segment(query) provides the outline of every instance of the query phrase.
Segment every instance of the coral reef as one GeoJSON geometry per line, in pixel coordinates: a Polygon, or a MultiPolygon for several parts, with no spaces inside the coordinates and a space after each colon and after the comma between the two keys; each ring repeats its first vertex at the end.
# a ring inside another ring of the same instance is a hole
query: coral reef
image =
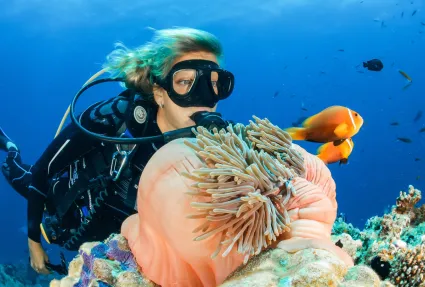
{"type": "MultiPolygon", "coordinates": [[[[374,217],[369,220],[364,230],[360,231],[338,217],[333,227],[332,241],[353,257],[356,263],[355,267],[348,267],[336,256],[328,251],[320,249],[304,249],[291,254],[279,248],[268,249],[253,257],[229,276],[221,286],[226,287],[249,286],[278,286],[282,287],[309,286],[342,286],[346,287],[357,286],[424,286],[425,262],[425,245],[417,238],[423,239],[423,223],[415,226],[407,224],[405,219],[401,220],[397,215],[415,216],[415,210],[423,208],[412,205],[400,214],[396,204],[389,214],[379,217],[374,217]],[[400,235],[396,238],[390,238],[387,233],[400,235]],[[396,222],[389,222],[392,218],[396,222]]],[[[51,281],[51,286],[158,286],[144,278],[137,266],[134,258],[130,251],[125,238],[120,235],[112,235],[104,243],[98,242],[82,244],[79,254],[70,264],[68,276],[60,280],[51,281]]],[[[416,195],[420,197],[419,190],[414,190],[416,195]]],[[[409,186],[410,191],[414,188],[409,186]]],[[[406,202],[411,202],[409,198],[406,202]]]]}
{"type": "Polygon", "coordinates": [[[91,286],[93,287],[97,286],[101,287],[104,286],[129,287],[133,286],[146,287],[153,287],[157,285],[144,278],[139,271],[133,255],[130,251],[126,239],[120,235],[113,234],[103,242],[97,242],[85,243],[80,247],[78,255],[70,262],[68,275],[60,280],[52,280],[49,287],[66,287],[70,286],[79,287],[91,286]]]}
{"type": "Polygon", "coordinates": [[[38,276],[36,272],[32,270],[30,264],[21,262],[22,263],[6,264],[0,264],[0,286],[26,287],[40,287],[49,286],[49,282],[58,277],[53,274],[46,276],[38,276]]]}
{"type": "Polygon", "coordinates": [[[391,279],[397,286],[425,286],[425,244],[422,244],[408,249],[405,248],[397,250],[393,260],[390,261],[391,271],[389,275],[391,279]]]}
{"type": "Polygon", "coordinates": [[[314,287],[333,286],[347,287],[362,286],[394,286],[386,282],[382,282],[378,276],[371,268],[361,265],[349,267],[332,253],[328,251],[320,249],[304,249],[292,254],[278,248],[276,249],[270,249],[251,259],[246,266],[243,266],[228,277],[224,284],[219,287],[244,287],[267,286],[292,287],[303,287],[310,286],[314,287]]]}
{"type": "Polygon", "coordinates": [[[421,192],[410,185],[407,192],[401,192],[394,205],[389,212],[381,217],[377,216],[370,218],[367,222],[364,230],[352,229],[349,224],[341,220],[337,220],[333,228],[333,241],[337,244],[339,238],[360,234],[361,245],[356,245],[356,251],[354,252],[351,241],[347,240],[349,247],[342,246],[342,248],[348,248],[356,263],[370,266],[384,279],[398,286],[425,286],[425,229],[424,214],[422,213],[425,209],[424,205],[417,207],[416,204],[421,200],[421,192]]]}

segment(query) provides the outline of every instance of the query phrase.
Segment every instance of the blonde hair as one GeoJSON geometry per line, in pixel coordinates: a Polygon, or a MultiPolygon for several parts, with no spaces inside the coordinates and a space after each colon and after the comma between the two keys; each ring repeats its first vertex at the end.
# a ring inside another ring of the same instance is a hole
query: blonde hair
{"type": "Polygon", "coordinates": [[[114,50],[107,57],[107,62],[102,66],[114,77],[120,77],[124,78],[126,87],[134,89],[145,94],[152,94],[153,90],[153,78],[156,77],[163,79],[171,69],[175,59],[191,52],[208,52],[215,55],[221,65],[223,56],[223,52],[221,44],[216,36],[205,31],[189,28],[171,28],[173,29],[156,30],[152,41],[134,49],[129,49],[121,43],[117,43],[114,50]]]}

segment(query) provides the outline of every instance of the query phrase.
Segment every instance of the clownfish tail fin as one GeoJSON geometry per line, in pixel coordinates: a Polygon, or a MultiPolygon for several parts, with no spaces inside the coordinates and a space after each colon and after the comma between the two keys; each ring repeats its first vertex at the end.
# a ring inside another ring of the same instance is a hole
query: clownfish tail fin
{"type": "Polygon", "coordinates": [[[307,131],[305,128],[299,127],[291,127],[284,130],[291,136],[293,140],[304,140],[306,139],[307,131]]]}

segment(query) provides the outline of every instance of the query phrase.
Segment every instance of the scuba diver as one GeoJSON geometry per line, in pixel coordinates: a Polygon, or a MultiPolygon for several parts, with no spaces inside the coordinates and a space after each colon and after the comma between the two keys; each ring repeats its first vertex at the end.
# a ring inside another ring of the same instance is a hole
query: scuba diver
{"type": "Polygon", "coordinates": [[[57,244],[69,250],[77,250],[83,242],[104,240],[112,233],[119,233],[122,222],[130,215],[137,212],[136,199],[140,176],[145,166],[156,150],[171,140],[182,137],[192,137],[191,128],[198,126],[224,128],[231,122],[222,119],[220,114],[215,112],[218,102],[230,96],[234,86],[234,77],[232,73],[221,68],[219,64],[223,53],[221,44],[215,36],[205,31],[187,28],[176,28],[156,31],[152,42],[133,50],[120,45],[109,55],[102,71],[111,73],[111,78],[89,81],[76,95],[69,109],[72,122],[62,129],[66,114],[54,139],[34,165],[23,164],[18,146],[0,128],[0,149],[8,153],[1,169],[9,184],[28,201],[28,243],[32,268],[38,273],[48,274],[52,265],[41,243],[41,234],[49,244],[57,244]],[[126,89],[116,97],[93,104],[76,117],[74,113],[75,102],[84,91],[94,85],[109,81],[123,82],[126,89]]]}

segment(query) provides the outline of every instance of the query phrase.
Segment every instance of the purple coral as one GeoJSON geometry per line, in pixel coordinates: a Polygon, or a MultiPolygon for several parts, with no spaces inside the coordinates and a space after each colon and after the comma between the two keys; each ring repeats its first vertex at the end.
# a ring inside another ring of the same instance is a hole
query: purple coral
{"type": "Polygon", "coordinates": [[[82,257],[84,263],[82,267],[81,277],[78,283],[73,286],[78,287],[90,286],[89,285],[92,279],[95,279],[95,276],[92,271],[93,269],[94,261],[95,259],[94,254],[88,254],[82,250],[79,251],[81,257],[82,257]]]}
{"type": "Polygon", "coordinates": [[[96,276],[93,272],[94,263],[95,259],[100,258],[105,258],[106,253],[108,249],[107,245],[103,243],[99,243],[90,250],[90,254],[87,253],[82,249],[79,250],[79,253],[82,258],[84,263],[83,266],[80,281],[74,286],[77,287],[89,286],[91,280],[95,279],[97,277],[96,276]]]}
{"type": "MultiPolygon", "coordinates": [[[[112,234],[104,243],[100,242],[80,247],[79,254],[74,260],[74,270],[80,266],[82,267],[80,274],[71,275],[66,276],[78,280],[73,287],[81,287],[90,286],[90,283],[97,282],[98,286],[103,287],[115,286],[120,282],[132,282],[137,285],[130,286],[137,286],[141,282],[147,282],[138,271],[138,266],[133,256],[126,240],[122,235],[116,234],[112,234]]],[[[61,286],[59,285],[51,285],[54,286],[61,286]]]]}
{"type": "Polygon", "coordinates": [[[116,239],[114,239],[109,242],[108,243],[108,247],[109,247],[107,252],[106,255],[108,259],[115,260],[121,263],[121,268],[124,270],[137,270],[137,264],[130,250],[124,250],[119,247],[119,241],[116,239]]]}

